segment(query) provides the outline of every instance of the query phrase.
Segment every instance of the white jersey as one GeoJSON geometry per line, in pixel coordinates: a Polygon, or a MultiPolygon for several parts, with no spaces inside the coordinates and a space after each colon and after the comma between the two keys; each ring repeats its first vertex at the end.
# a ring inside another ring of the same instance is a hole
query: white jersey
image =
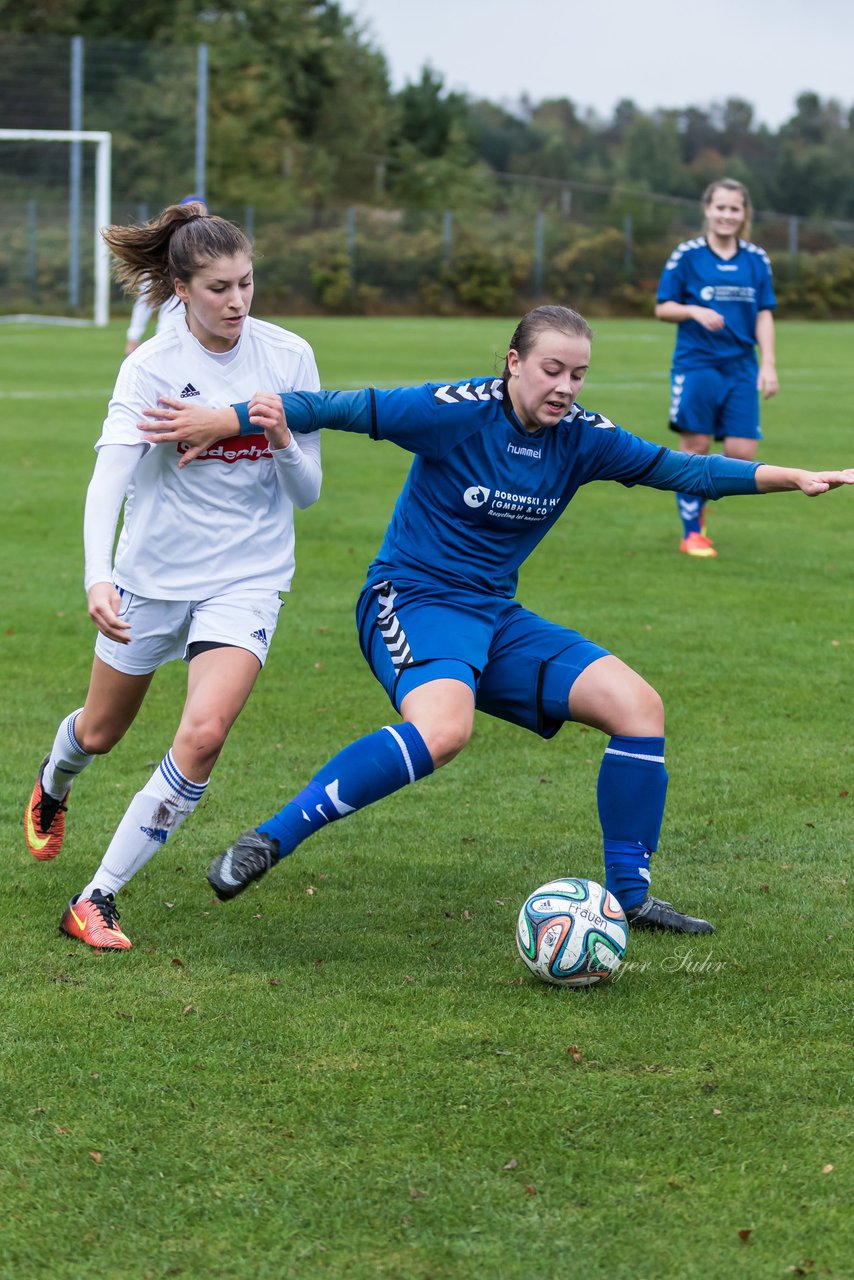
{"type": "MultiPolygon", "coordinates": [[[[311,502],[320,494],[320,432],[301,436],[274,461],[264,434],[221,440],[181,470],[178,463],[187,446],[163,443],[146,447],[127,489],[123,525],[115,557],[114,580],[121,588],[150,598],[167,600],[204,599],[240,585],[288,590],[294,570],[293,504],[283,485],[284,462],[308,478],[311,502]]],[[[319,380],[312,349],[302,338],[275,325],[248,317],[236,349],[221,355],[206,350],[183,323],[171,326],[135,350],[122,364],[97,447],[116,444],[140,446],[142,410],[164,395],[218,408],[249,399],[258,390],[318,390],[319,380]]]]}

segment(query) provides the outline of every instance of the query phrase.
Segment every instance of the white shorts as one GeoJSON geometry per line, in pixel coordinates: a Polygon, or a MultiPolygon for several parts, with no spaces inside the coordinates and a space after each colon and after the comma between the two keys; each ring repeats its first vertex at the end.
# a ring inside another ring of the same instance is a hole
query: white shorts
{"type": "Polygon", "coordinates": [[[119,616],[130,624],[131,640],[127,645],[111,640],[99,632],[95,645],[95,655],[115,670],[132,675],[149,674],[167,662],[181,658],[188,662],[188,648],[195,643],[210,642],[241,648],[253,653],[263,667],[275,631],[282,602],[277,592],[266,589],[237,590],[203,600],[183,601],[165,601],[146,598],[117,587],[121,598],[119,616]]]}

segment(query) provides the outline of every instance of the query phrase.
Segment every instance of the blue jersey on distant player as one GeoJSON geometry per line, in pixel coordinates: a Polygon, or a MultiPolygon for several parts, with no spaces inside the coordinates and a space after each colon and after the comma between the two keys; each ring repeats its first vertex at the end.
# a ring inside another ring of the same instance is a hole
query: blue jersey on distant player
{"type": "Polygon", "coordinates": [[[735,358],[745,361],[755,368],[756,319],[760,311],[773,309],[776,305],[769,259],[762,248],[740,239],[737,253],[730,259],[723,259],[710,248],[705,237],[699,237],[682,243],[676,247],[664,267],[657,294],[657,302],[673,301],[684,305],[709,307],[725,317],[724,329],[711,332],[692,319],[679,322],[673,360],[673,370],[677,372],[730,362],[735,358]]]}
{"type": "MultiPolygon", "coordinates": [[[[717,455],[698,456],[675,452],[625,432],[599,414],[576,406],[555,426],[528,433],[515,416],[501,378],[490,377],[451,384],[430,384],[384,391],[288,393],[281,396],[290,430],[301,434],[326,427],[368,434],[375,440],[389,440],[416,454],[378,554],[368,571],[369,584],[403,576],[510,598],[515,592],[519,568],[558,519],[581,485],[596,480],[615,480],[627,486],[639,484],[716,499],[733,493],[756,493],[755,464],[717,455]]],[[[236,406],[243,434],[253,433],[245,404],[236,406]]]]}

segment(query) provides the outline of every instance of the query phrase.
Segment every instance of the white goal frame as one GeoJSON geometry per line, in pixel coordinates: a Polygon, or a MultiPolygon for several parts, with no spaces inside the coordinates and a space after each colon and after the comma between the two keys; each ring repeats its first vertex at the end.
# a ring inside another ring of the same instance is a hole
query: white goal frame
{"type": "Polygon", "coordinates": [[[49,141],[94,143],[96,147],[95,196],[95,246],[94,255],[95,289],[94,324],[98,327],[105,327],[109,321],[109,250],[100,233],[101,229],[109,224],[111,219],[111,150],[112,136],[110,132],[74,130],[0,129],[0,141],[49,141]]]}

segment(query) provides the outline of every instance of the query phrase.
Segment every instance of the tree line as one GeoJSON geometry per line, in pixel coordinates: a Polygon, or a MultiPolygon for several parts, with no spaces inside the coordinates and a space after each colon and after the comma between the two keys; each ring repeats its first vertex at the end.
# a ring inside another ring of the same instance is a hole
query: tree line
{"type": "MultiPolygon", "coordinates": [[[[725,172],[749,184],[756,207],[815,219],[854,220],[854,184],[839,181],[842,174],[854,172],[854,109],[810,91],[797,97],[791,117],[775,131],[755,121],[752,104],[736,97],[712,105],[645,111],[623,99],[606,120],[567,98],[520,102],[512,107],[446,90],[442,76],[426,65],[417,80],[393,93],[386,59],[359,24],[331,0],[146,0],[145,5],[128,5],[122,0],[0,0],[0,28],[11,34],[150,43],[153,49],[137,63],[136,96],[157,99],[162,128],[168,129],[169,103],[186,115],[186,98],[176,94],[174,66],[164,52],[169,48],[205,43],[209,49],[208,191],[217,204],[258,203],[281,209],[353,203],[467,211],[507,204],[521,185],[546,190],[563,183],[626,188],[695,200],[707,183],[725,172]]],[[[129,171],[141,187],[148,181],[144,143],[135,156],[132,138],[127,145],[129,171]]],[[[116,97],[133,98],[126,83],[115,87],[116,97]]]]}

